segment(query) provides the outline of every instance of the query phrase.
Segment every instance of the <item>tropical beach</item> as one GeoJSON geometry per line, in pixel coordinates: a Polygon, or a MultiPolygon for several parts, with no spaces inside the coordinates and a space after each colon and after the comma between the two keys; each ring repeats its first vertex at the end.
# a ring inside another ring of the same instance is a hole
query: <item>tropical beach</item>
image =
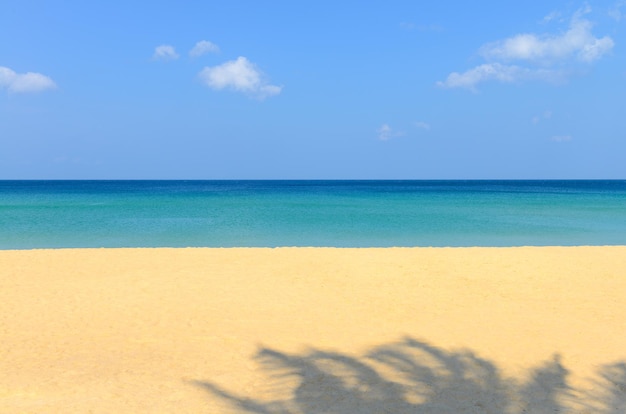
{"type": "Polygon", "coordinates": [[[0,250],[0,339],[3,345],[0,360],[0,411],[4,413],[121,412],[293,413],[324,412],[407,412],[544,412],[546,408],[574,408],[579,412],[616,412],[624,406],[626,330],[626,248],[622,246],[587,247],[421,248],[350,249],[325,248],[135,249],[0,250]]]}
{"type": "Polygon", "coordinates": [[[0,250],[0,414],[68,413],[437,414],[534,414],[561,413],[626,414],[626,119],[624,112],[626,53],[626,0],[529,2],[395,1],[342,2],[322,0],[313,2],[236,0],[217,2],[104,2],[28,0],[0,6],[0,250]]]}

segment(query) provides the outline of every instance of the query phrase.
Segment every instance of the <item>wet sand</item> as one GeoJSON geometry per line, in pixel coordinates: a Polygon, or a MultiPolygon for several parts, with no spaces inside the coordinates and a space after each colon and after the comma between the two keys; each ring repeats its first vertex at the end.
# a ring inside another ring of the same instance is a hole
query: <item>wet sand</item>
{"type": "Polygon", "coordinates": [[[592,405],[588,412],[611,412],[626,396],[626,346],[626,247],[526,247],[518,248],[414,248],[362,249],[303,248],[253,249],[89,249],[0,251],[0,413],[220,412],[334,412],[453,412],[537,411],[551,407],[592,405]]]}

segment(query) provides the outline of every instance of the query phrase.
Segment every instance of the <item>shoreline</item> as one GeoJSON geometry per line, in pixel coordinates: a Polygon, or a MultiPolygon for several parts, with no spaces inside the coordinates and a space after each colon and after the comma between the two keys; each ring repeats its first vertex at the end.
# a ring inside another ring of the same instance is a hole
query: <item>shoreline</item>
{"type": "Polygon", "coordinates": [[[161,246],[153,247],[149,246],[133,247],[47,247],[25,248],[14,248],[0,249],[0,255],[2,252],[45,251],[74,251],[91,250],[95,251],[110,250],[219,250],[267,250],[290,249],[355,250],[373,250],[410,249],[515,249],[538,248],[615,248],[626,247],[626,244],[606,244],[598,245],[592,244],[570,245],[556,245],[525,245],[501,246],[493,245],[485,246],[481,245],[463,246],[441,246],[437,245],[427,246],[367,246],[363,247],[347,246],[302,246],[298,245],[262,246],[226,246],[222,247],[204,246],[187,246],[183,247],[173,246],[169,246],[165,247],[161,246]]]}
{"type": "MultiPolygon", "coordinates": [[[[316,365],[321,354],[332,353],[337,360],[378,370],[387,376],[400,375],[389,366],[365,356],[383,348],[401,354],[410,347],[413,359],[435,350],[442,359],[433,371],[445,379],[451,375],[440,366],[442,360],[469,364],[468,354],[476,366],[481,361],[495,369],[502,385],[510,379],[526,384],[543,367],[557,379],[559,366],[568,372],[566,383],[580,391],[596,387],[602,366],[626,361],[626,246],[527,246],[519,247],[424,247],[356,248],[284,247],[270,248],[103,248],[0,250],[0,301],[7,310],[0,313],[0,336],[5,348],[0,359],[0,412],[174,412],[236,412],[237,396],[259,402],[296,400],[298,387],[307,381],[301,376],[277,376],[263,368],[283,360],[316,365]]],[[[477,367],[466,376],[482,373],[477,367]]],[[[306,365],[287,366],[293,371],[306,365]]],[[[522,404],[511,397],[509,404],[522,404]]],[[[341,377],[347,384],[355,379],[341,377]]]]}

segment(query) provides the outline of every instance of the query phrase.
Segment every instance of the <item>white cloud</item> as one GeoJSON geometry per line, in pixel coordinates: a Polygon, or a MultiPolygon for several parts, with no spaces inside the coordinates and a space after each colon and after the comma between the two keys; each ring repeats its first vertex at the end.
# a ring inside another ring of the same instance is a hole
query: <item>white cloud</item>
{"type": "Polygon", "coordinates": [[[39,73],[29,72],[23,74],[19,74],[6,67],[0,67],[0,88],[6,88],[9,93],[34,93],[56,88],[57,87],[54,81],[50,78],[39,73]]]}
{"type": "Polygon", "coordinates": [[[560,17],[561,15],[561,13],[557,11],[553,11],[547,15],[542,19],[542,23],[548,23],[560,17]]]}
{"type": "Polygon", "coordinates": [[[448,75],[445,81],[436,82],[438,86],[446,88],[466,88],[475,91],[477,84],[487,81],[494,80],[505,83],[510,83],[528,80],[542,80],[557,83],[562,81],[564,77],[563,72],[546,69],[531,69],[513,65],[505,65],[498,63],[486,63],[478,66],[462,73],[454,72],[448,75]]]}
{"type": "Polygon", "coordinates": [[[210,88],[218,90],[225,89],[230,89],[248,94],[256,97],[260,99],[279,94],[283,87],[269,84],[264,78],[262,73],[245,57],[239,57],[235,60],[226,62],[220,65],[211,67],[205,67],[198,75],[201,81],[210,88]]]}
{"type": "MultiPolygon", "coordinates": [[[[456,72],[450,73],[445,81],[436,82],[438,86],[453,88],[459,87],[474,90],[477,84],[487,81],[496,81],[504,83],[509,83],[532,80],[538,80],[559,83],[565,80],[569,71],[549,69],[550,66],[565,67],[575,61],[590,63],[599,59],[611,51],[614,45],[613,39],[609,36],[597,37],[592,34],[593,23],[582,17],[592,10],[587,6],[575,12],[571,19],[568,30],[561,34],[535,34],[531,33],[519,34],[506,39],[486,44],[479,49],[479,54],[488,61],[462,73],[456,72]],[[531,66],[522,66],[518,64],[511,64],[512,61],[523,62],[531,66]]],[[[559,15],[554,12],[543,18],[546,22],[555,18],[559,15]]]]}
{"type": "Polygon", "coordinates": [[[388,124],[384,124],[377,130],[378,136],[379,140],[389,140],[392,136],[392,129],[388,124]]]}
{"type": "Polygon", "coordinates": [[[402,131],[397,131],[393,129],[387,124],[385,123],[377,130],[378,138],[379,139],[385,141],[390,139],[396,137],[404,136],[406,134],[402,131]]]}
{"type": "Polygon", "coordinates": [[[179,56],[176,52],[174,47],[170,45],[165,45],[165,44],[156,47],[153,55],[153,59],[166,61],[171,60],[175,60],[179,58],[179,56]]]}
{"type": "Polygon", "coordinates": [[[561,135],[557,136],[552,136],[551,139],[552,141],[559,142],[565,142],[570,141],[572,140],[572,136],[568,135],[561,135]]]}
{"type": "Polygon", "coordinates": [[[550,111],[544,111],[541,115],[537,115],[532,118],[532,123],[536,125],[537,124],[543,120],[546,120],[551,118],[552,116],[552,112],[550,111]]]}
{"type": "Polygon", "coordinates": [[[614,42],[611,37],[607,36],[600,38],[594,36],[591,31],[593,26],[590,21],[580,17],[590,10],[585,9],[576,13],[571,20],[569,28],[565,33],[559,35],[545,34],[541,35],[533,34],[521,34],[483,46],[480,50],[480,54],[487,59],[500,61],[524,60],[548,63],[568,59],[572,57],[583,62],[591,62],[598,59],[610,51],[614,47],[614,42]]]}
{"type": "Polygon", "coordinates": [[[621,21],[624,16],[624,15],[621,10],[622,7],[626,5],[626,1],[622,0],[617,2],[616,2],[612,8],[610,9],[608,13],[610,17],[617,21],[621,21]]]}
{"type": "Polygon", "coordinates": [[[427,123],[422,121],[417,121],[419,122],[415,122],[414,125],[419,128],[426,130],[428,130],[432,127],[429,126],[431,125],[427,123]]]}
{"type": "Polygon", "coordinates": [[[195,46],[190,50],[189,55],[192,57],[198,57],[205,54],[210,53],[216,53],[220,51],[219,47],[215,44],[209,41],[204,40],[197,42],[195,46]]]}

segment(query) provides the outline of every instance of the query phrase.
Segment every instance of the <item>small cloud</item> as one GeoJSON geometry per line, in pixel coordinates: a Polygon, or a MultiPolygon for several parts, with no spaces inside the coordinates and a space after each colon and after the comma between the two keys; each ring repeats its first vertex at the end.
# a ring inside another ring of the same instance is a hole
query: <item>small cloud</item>
{"type": "Polygon", "coordinates": [[[430,130],[431,127],[430,124],[429,124],[425,122],[419,121],[414,123],[415,126],[421,129],[428,130],[430,130]]]}
{"type": "Polygon", "coordinates": [[[153,55],[153,59],[158,60],[167,61],[171,60],[175,60],[179,58],[179,56],[176,52],[174,47],[170,45],[161,45],[156,47],[153,55]]]}
{"type": "Polygon", "coordinates": [[[551,118],[552,116],[552,112],[548,110],[549,111],[544,111],[541,115],[537,115],[532,118],[532,123],[536,125],[537,124],[543,120],[546,120],[551,118]]]}
{"type": "Polygon", "coordinates": [[[192,57],[198,57],[205,54],[210,53],[218,53],[220,50],[218,46],[210,41],[203,40],[198,42],[197,42],[195,46],[190,50],[189,55],[192,57]]]}
{"type": "Polygon", "coordinates": [[[220,65],[209,67],[205,67],[198,75],[201,81],[207,86],[215,90],[228,89],[245,93],[258,98],[263,99],[270,96],[277,95],[281,92],[282,87],[269,84],[264,78],[263,74],[245,57],[239,57],[235,60],[226,62],[220,65]]]}
{"type": "Polygon", "coordinates": [[[544,17],[541,22],[545,24],[557,19],[561,16],[561,13],[557,11],[552,11],[552,12],[545,16],[544,17]]]}
{"type": "Polygon", "coordinates": [[[551,139],[552,141],[557,142],[565,142],[570,141],[572,140],[572,136],[568,135],[560,135],[556,136],[552,136],[551,139]]]}
{"type": "Polygon", "coordinates": [[[28,72],[23,74],[19,74],[12,70],[6,67],[0,67],[0,89],[6,88],[9,93],[34,93],[57,88],[54,81],[50,78],[40,73],[28,72]]]}
{"type": "Polygon", "coordinates": [[[377,131],[378,135],[378,139],[381,140],[385,141],[390,139],[396,137],[404,136],[406,134],[402,131],[396,131],[391,128],[388,124],[383,124],[377,131]]]}
{"type": "Polygon", "coordinates": [[[621,10],[622,7],[626,5],[626,1],[622,0],[617,2],[614,5],[608,12],[609,17],[610,17],[619,22],[620,21],[624,18],[624,14],[621,10]]]}
{"type": "Polygon", "coordinates": [[[404,30],[410,31],[415,29],[416,27],[417,26],[413,23],[409,22],[401,22],[400,24],[400,28],[404,30]]]}
{"type": "Polygon", "coordinates": [[[388,124],[384,124],[377,130],[378,136],[379,140],[389,140],[392,136],[392,129],[388,124]]]}
{"type": "Polygon", "coordinates": [[[540,80],[558,83],[563,81],[564,75],[562,72],[548,69],[530,69],[513,65],[505,65],[498,63],[483,64],[462,73],[454,72],[448,75],[445,81],[436,82],[438,86],[446,88],[466,88],[476,92],[476,85],[485,81],[494,80],[504,83],[510,83],[527,80],[540,80]]]}

